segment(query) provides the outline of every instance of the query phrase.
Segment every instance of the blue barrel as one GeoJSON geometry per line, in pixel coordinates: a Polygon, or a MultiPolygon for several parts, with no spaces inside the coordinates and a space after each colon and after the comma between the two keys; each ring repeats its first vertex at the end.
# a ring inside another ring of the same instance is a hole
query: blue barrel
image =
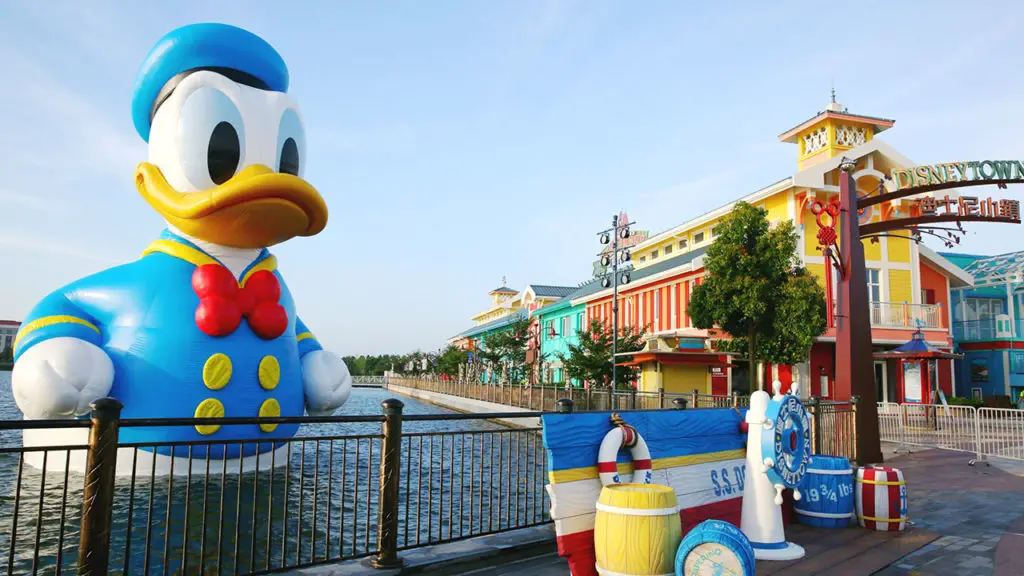
{"type": "Polygon", "coordinates": [[[794,502],[794,510],[800,523],[809,526],[823,528],[844,528],[850,526],[854,520],[854,476],[849,460],[843,457],[815,455],[811,460],[799,489],[801,496],[801,500],[794,502]]]}
{"type": "Polygon", "coordinates": [[[746,535],[732,524],[719,520],[707,520],[696,526],[683,538],[677,552],[675,560],[675,576],[709,576],[723,574],[742,576],[755,576],[755,557],[753,549],[746,535]]]}

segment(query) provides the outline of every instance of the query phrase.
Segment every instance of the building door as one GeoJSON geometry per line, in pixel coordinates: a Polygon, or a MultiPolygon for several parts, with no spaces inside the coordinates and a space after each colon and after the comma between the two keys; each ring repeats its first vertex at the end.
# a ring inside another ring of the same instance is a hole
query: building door
{"type": "Polygon", "coordinates": [[[894,402],[895,398],[890,396],[887,378],[886,361],[874,361],[874,376],[876,387],[876,396],[879,402],[894,402]]]}

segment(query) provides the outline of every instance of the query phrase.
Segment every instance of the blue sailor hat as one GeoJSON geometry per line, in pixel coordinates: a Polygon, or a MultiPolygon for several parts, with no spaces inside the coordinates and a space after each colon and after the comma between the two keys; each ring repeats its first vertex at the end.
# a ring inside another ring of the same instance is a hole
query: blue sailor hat
{"type": "Polygon", "coordinates": [[[217,23],[199,23],[185,26],[172,31],[160,39],[144,60],[137,77],[132,96],[132,114],[135,128],[144,141],[149,141],[151,122],[159,98],[169,95],[165,88],[170,81],[185,73],[199,69],[211,69],[237,79],[244,78],[248,83],[270,91],[286,92],[289,84],[289,74],[283,59],[269,43],[252,33],[234,26],[217,23]]]}

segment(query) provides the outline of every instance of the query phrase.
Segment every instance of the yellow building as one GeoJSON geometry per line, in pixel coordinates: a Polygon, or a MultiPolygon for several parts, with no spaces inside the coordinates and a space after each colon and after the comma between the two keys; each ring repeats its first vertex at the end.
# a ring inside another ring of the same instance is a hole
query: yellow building
{"type": "MultiPolygon", "coordinates": [[[[648,336],[648,349],[643,356],[641,390],[679,390],[722,393],[746,382],[746,378],[733,378],[731,368],[724,377],[717,358],[700,358],[697,349],[683,350],[679,348],[680,337],[691,348],[708,333],[693,328],[686,310],[693,287],[701,282],[703,253],[714,240],[716,224],[733,209],[733,202],[649,238],[634,248],[632,257],[635,268],[630,284],[620,291],[619,322],[643,327],[648,336]]],[[[824,286],[825,264],[817,239],[818,225],[809,207],[813,201],[838,201],[839,163],[844,156],[857,162],[853,174],[860,196],[876,195],[890,170],[908,168],[915,164],[876,136],[893,126],[895,121],[850,113],[833,99],[825,110],[778,136],[781,142],[796,144],[797,173],[738,199],[767,210],[769,221],[793,220],[800,237],[800,259],[824,286]]],[[[929,342],[946,350],[952,347],[949,288],[971,285],[971,277],[931,249],[905,238],[886,237],[864,240],[873,340],[879,348],[904,344],[919,326],[929,342]]],[[[800,381],[803,392],[830,398],[834,374],[834,329],[830,327],[813,349],[807,361],[796,366],[759,367],[764,380],[800,381]]],[[[859,218],[862,224],[910,214],[919,196],[867,208],[859,218]]],[[[587,319],[611,320],[611,290],[594,290],[574,298],[573,303],[587,304],[587,319]]],[[[895,368],[882,361],[875,366],[879,399],[895,399],[898,386],[895,368]]],[[[956,390],[951,366],[940,366],[940,381],[949,394],[956,390]]]]}

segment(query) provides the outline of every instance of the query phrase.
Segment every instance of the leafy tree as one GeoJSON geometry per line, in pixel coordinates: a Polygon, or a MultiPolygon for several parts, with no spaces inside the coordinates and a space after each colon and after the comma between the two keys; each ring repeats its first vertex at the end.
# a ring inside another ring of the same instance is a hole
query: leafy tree
{"type": "Polygon", "coordinates": [[[444,374],[450,377],[457,377],[459,372],[459,367],[467,364],[468,360],[468,352],[459,348],[455,345],[449,344],[439,355],[437,363],[439,373],[444,374]]]}
{"type": "MultiPolygon", "coordinates": [[[[611,328],[601,321],[592,320],[587,330],[578,332],[578,344],[568,344],[568,353],[559,354],[567,378],[576,379],[598,385],[609,386],[612,376],[612,342],[613,336],[611,328]]],[[[643,345],[643,336],[634,325],[621,328],[616,344],[617,352],[633,352],[641,349],[643,345]]],[[[635,366],[625,367],[620,366],[616,369],[617,383],[620,388],[630,387],[639,377],[639,369],[635,366]]]]}
{"type": "Polygon", "coordinates": [[[730,214],[719,223],[715,242],[708,249],[705,261],[707,275],[702,283],[694,288],[688,310],[695,327],[704,329],[719,328],[731,336],[733,340],[715,342],[719,349],[736,353],[746,353],[750,362],[750,390],[756,390],[756,362],[760,360],[781,364],[794,364],[806,360],[815,337],[826,331],[825,292],[807,269],[801,266],[797,257],[798,237],[790,220],[773,227],[768,223],[766,210],[739,201],[730,214]]]}
{"type": "Polygon", "coordinates": [[[0,364],[8,364],[13,363],[13,347],[9,346],[0,351],[0,364]]]}
{"type": "Polygon", "coordinates": [[[520,317],[501,330],[484,337],[482,349],[478,352],[478,356],[485,362],[490,364],[493,369],[500,370],[503,366],[507,370],[509,381],[519,383],[526,377],[528,368],[526,360],[527,347],[530,336],[530,320],[524,317],[520,317]]]}

